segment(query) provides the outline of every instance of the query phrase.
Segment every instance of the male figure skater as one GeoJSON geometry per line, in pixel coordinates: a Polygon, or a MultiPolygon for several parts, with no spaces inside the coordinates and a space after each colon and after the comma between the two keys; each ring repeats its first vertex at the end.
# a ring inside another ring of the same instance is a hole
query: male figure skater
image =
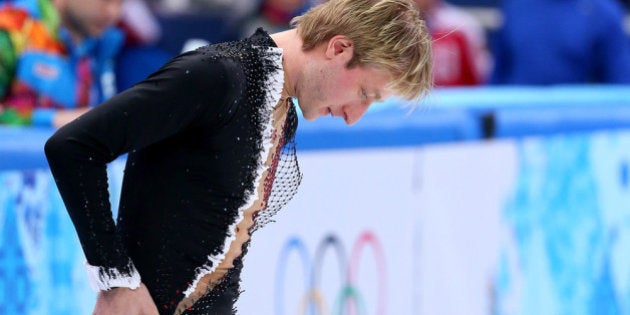
{"type": "Polygon", "coordinates": [[[260,28],[252,37],[240,41],[207,46],[174,58],[144,81],[121,93],[59,130],[47,143],[45,149],[53,175],[76,229],[86,256],[90,281],[99,292],[94,314],[231,314],[239,292],[239,279],[242,263],[252,232],[261,226],[293,196],[301,178],[296,159],[293,138],[298,123],[292,99],[297,98],[303,116],[308,120],[329,115],[341,118],[349,125],[357,122],[372,102],[396,94],[412,101],[431,88],[430,35],[411,0],[331,0],[294,19],[292,30],[270,35],[260,28]],[[128,155],[117,221],[114,225],[108,200],[106,164],[128,151],[128,155]]]}

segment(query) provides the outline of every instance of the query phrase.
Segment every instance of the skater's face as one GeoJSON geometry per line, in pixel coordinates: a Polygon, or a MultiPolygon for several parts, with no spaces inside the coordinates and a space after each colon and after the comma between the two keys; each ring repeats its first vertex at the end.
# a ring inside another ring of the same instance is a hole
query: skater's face
{"type": "Polygon", "coordinates": [[[310,58],[297,79],[296,90],[299,105],[305,119],[314,120],[320,117],[329,115],[335,117],[340,117],[349,125],[356,123],[364,114],[373,102],[382,100],[393,94],[386,87],[392,78],[385,72],[375,68],[359,66],[348,68],[347,64],[351,60],[353,52],[353,43],[344,36],[335,36],[323,48],[323,53],[320,58],[310,58]]]}

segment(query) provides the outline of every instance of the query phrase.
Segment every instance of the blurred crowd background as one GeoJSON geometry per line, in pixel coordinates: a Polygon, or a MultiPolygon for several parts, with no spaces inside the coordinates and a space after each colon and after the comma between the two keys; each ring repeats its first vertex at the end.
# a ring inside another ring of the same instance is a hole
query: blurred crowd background
{"type": "MultiPolygon", "coordinates": [[[[147,76],[177,54],[206,44],[240,39],[253,33],[256,28],[262,27],[271,33],[288,28],[291,19],[323,0],[20,0],[0,0],[0,111],[0,125],[33,125],[58,127],[147,76]]],[[[434,41],[434,78],[436,87],[484,85],[623,84],[630,83],[630,4],[627,0],[425,0],[415,0],[426,20],[434,41]]]]}
{"type": "MultiPolygon", "coordinates": [[[[630,83],[630,63],[628,9],[628,0],[503,0],[415,0],[426,19],[434,39],[435,81],[437,86],[452,86],[490,84],[523,84],[528,85],[578,83],[630,83]]],[[[190,0],[186,1],[152,0],[148,5],[161,17],[163,28],[163,46],[174,52],[183,45],[181,36],[193,36],[207,39],[211,42],[233,39],[249,35],[257,26],[262,26],[272,32],[286,28],[292,17],[317,4],[315,0],[282,0],[254,1],[190,0]],[[184,15],[187,22],[181,23],[184,15]]]]}
{"type": "MultiPolygon", "coordinates": [[[[516,84],[527,85],[581,83],[630,83],[630,20],[629,16],[630,0],[572,0],[568,1],[548,0],[415,0],[426,20],[434,39],[434,73],[436,86],[452,86],[494,84],[516,84]]],[[[129,0],[129,10],[123,11],[123,24],[132,24],[136,33],[143,33],[145,40],[155,43],[172,55],[200,44],[233,40],[248,36],[259,26],[273,32],[288,28],[291,18],[324,0],[146,0],[129,0]],[[139,19],[150,14],[152,18],[139,19]]]]}

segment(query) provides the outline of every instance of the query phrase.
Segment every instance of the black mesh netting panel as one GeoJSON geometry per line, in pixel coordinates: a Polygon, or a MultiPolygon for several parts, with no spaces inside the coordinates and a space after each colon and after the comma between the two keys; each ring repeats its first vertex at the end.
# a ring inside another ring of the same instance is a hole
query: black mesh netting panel
{"type": "MultiPolygon", "coordinates": [[[[294,197],[302,178],[297,159],[295,140],[295,133],[298,121],[294,106],[291,101],[277,155],[275,154],[269,173],[265,181],[264,197],[267,201],[266,207],[255,214],[254,219],[254,225],[250,230],[250,234],[268,223],[273,222],[272,217],[294,197]]],[[[240,273],[243,267],[242,260],[249,245],[249,241],[243,245],[242,255],[234,261],[234,268],[230,269],[220,282],[210,290],[191,307],[185,310],[182,314],[187,315],[232,314],[237,314],[234,305],[240,293],[240,273]]]]}

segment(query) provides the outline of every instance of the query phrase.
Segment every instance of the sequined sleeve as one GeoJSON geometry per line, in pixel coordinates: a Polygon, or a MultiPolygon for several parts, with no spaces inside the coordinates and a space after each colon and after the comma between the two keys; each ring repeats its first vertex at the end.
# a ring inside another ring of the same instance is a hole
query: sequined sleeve
{"type": "Polygon", "coordinates": [[[123,154],[167,139],[190,128],[202,126],[212,128],[228,118],[230,104],[234,103],[231,98],[241,94],[239,82],[233,82],[231,72],[224,62],[214,62],[206,60],[202,53],[194,51],[175,58],[147,79],[99,106],[56,132],[47,142],[45,148],[50,167],[61,195],[75,227],[87,260],[90,281],[95,289],[106,290],[115,287],[137,287],[141,279],[123,245],[112,216],[109,199],[106,164],[123,154]]]}

